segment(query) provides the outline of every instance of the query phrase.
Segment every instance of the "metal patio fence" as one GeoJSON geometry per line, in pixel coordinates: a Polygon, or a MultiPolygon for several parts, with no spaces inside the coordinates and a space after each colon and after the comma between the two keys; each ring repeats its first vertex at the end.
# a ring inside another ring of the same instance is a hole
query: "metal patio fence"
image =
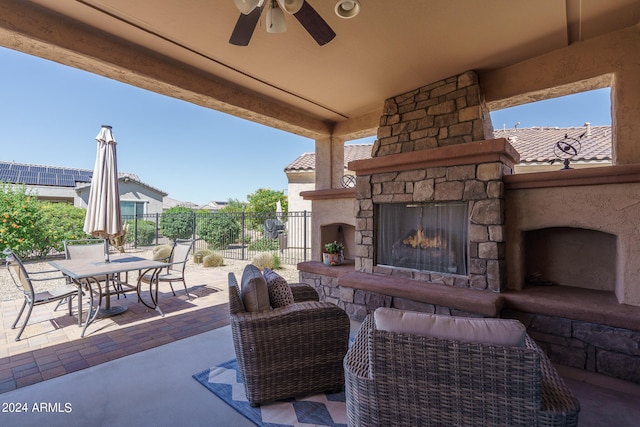
{"type": "Polygon", "coordinates": [[[273,212],[262,213],[246,212],[230,213],[212,212],[170,213],[129,216],[123,216],[123,223],[129,224],[125,245],[125,249],[160,245],[172,243],[171,239],[162,235],[161,228],[179,229],[183,232],[182,237],[197,239],[195,249],[209,249],[229,259],[250,260],[260,253],[266,252],[278,255],[282,264],[291,265],[311,259],[311,211],[298,212],[279,213],[273,212]]]}

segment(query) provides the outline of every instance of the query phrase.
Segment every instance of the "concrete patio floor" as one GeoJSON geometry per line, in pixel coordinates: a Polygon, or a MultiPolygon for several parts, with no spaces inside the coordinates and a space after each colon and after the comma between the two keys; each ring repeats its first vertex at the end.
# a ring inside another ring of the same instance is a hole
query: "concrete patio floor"
{"type": "MultiPolygon", "coordinates": [[[[228,320],[227,275],[225,271],[202,269],[189,273],[188,282],[194,299],[189,301],[181,289],[175,298],[168,289],[162,289],[161,303],[165,318],[137,303],[135,295],[129,295],[127,299],[113,300],[114,304],[127,305],[129,310],[122,315],[97,321],[89,327],[85,338],[80,338],[75,316],[69,317],[63,307],[58,312],[43,312],[33,317],[20,342],[12,341],[18,331],[9,329],[19,304],[13,301],[0,303],[2,322],[0,342],[0,426],[103,426],[139,425],[168,426],[184,424],[191,426],[251,426],[251,423],[194,380],[190,375],[235,357],[228,320]],[[26,404],[28,413],[11,413],[11,404],[26,404]],[[42,404],[53,412],[34,412],[42,404]]],[[[640,385],[568,368],[558,367],[581,403],[580,426],[637,426],[640,419],[640,385]]]]}

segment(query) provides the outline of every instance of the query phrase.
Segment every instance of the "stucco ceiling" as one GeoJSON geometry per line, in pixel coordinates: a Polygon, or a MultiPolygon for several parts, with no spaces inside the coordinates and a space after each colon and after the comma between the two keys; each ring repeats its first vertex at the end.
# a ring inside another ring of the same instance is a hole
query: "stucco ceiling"
{"type": "MultiPolygon", "coordinates": [[[[332,124],[358,119],[381,110],[385,99],[468,70],[486,71],[499,68],[615,30],[637,24],[640,18],[640,2],[636,0],[539,0],[533,1],[493,0],[405,0],[399,1],[361,0],[361,13],[353,19],[341,19],[332,11],[337,0],[307,0],[338,35],[330,43],[319,47],[293,16],[286,14],[287,32],[272,35],[265,31],[265,10],[248,47],[231,46],[228,41],[239,14],[232,0],[164,0],[142,1],[118,0],[31,0],[46,10],[33,9],[29,14],[39,11],[63,24],[86,25],[92,32],[160,56],[222,84],[241,94],[251,94],[263,110],[283,106],[303,117],[332,124]]],[[[14,41],[0,37],[0,43],[19,49],[14,41]]],[[[1,0],[10,8],[19,2],[1,0]]]]}

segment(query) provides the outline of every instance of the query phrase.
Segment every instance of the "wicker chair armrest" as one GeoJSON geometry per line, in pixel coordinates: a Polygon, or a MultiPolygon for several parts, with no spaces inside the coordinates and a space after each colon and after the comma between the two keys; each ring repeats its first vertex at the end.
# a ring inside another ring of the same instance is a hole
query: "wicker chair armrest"
{"type": "Polygon", "coordinates": [[[319,296],[316,290],[313,286],[303,283],[289,283],[289,286],[293,294],[295,302],[314,301],[319,301],[319,296]]]}
{"type": "Polygon", "coordinates": [[[370,364],[368,346],[368,340],[369,332],[373,327],[374,322],[373,317],[369,315],[364,320],[358,332],[354,341],[349,349],[344,361],[344,367],[346,375],[350,375],[364,379],[369,379],[371,378],[369,370],[370,364]]]}
{"type": "Polygon", "coordinates": [[[526,347],[534,350],[539,354],[541,375],[541,390],[542,406],[541,410],[550,414],[574,414],[576,423],[578,414],[580,410],[580,406],[579,402],[574,396],[548,357],[536,343],[527,334],[525,342],[526,347]]]}

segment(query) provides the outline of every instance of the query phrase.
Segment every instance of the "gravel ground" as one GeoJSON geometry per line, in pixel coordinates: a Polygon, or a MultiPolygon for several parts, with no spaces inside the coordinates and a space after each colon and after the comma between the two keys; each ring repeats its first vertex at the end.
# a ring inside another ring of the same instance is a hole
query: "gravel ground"
{"type": "MultiPolygon", "coordinates": [[[[0,270],[0,301],[22,299],[22,293],[16,288],[8,271],[3,265],[0,270]]],[[[244,267],[251,261],[247,260],[225,259],[223,266],[213,268],[222,270],[226,272],[234,272],[239,281],[244,267]]],[[[289,282],[293,283],[298,282],[298,273],[296,266],[284,265],[277,272],[289,282]]],[[[52,268],[47,261],[38,261],[36,262],[26,262],[25,266],[28,272],[52,271],[52,268]]],[[[52,281],[34,285],[36,292],[42,291],[48,287],[53,287],[65,284],[61,281],[52,281]]],[[[152,254],[151,250],[137,250],[133,249],[127,251],[127,254],[148,258],[152,258],[152,254]]],[[[39,278],[46,277],[60,277],[61,273],[54,269],[51,273],[38,275],[39,278]]],[[[191,260],[187,263],[186,270],[188,276],[188,271],[198,268],[191,260]]]]}

